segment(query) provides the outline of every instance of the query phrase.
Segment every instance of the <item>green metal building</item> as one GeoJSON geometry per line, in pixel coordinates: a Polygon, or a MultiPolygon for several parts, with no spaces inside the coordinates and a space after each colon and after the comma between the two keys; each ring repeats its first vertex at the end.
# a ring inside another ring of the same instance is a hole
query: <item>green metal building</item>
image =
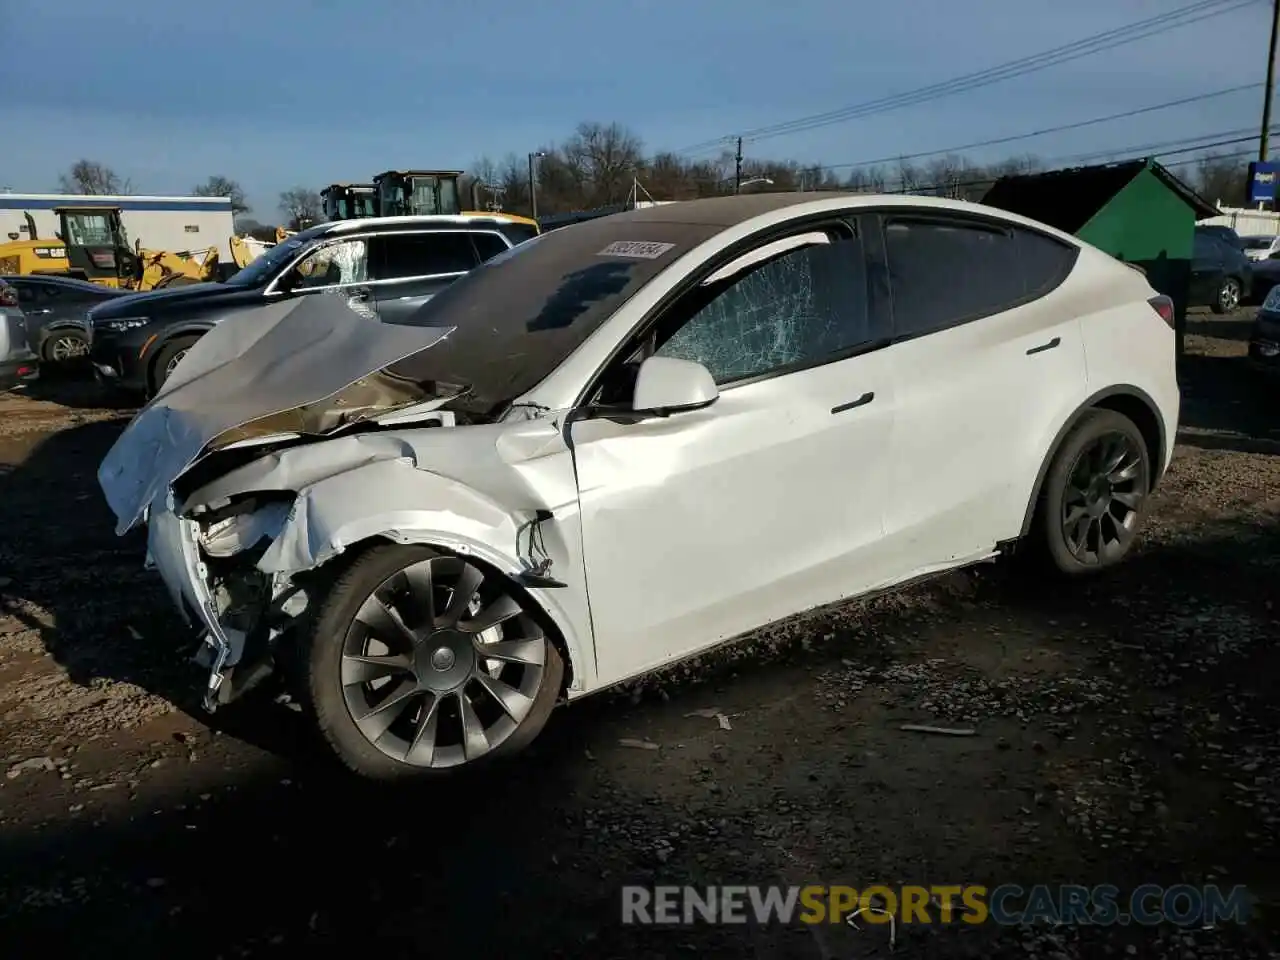
{"type": "Polygon", "coordinates": [[[985,204],[1028,217],[1073,235],[1123,261],[1142,268],[1153,288],[1174,300],[1180,351],[1190,282],[1195,222],[1221,213],[1158,162],[1148,159],[1000,178],[981,200],[985,204]]]}

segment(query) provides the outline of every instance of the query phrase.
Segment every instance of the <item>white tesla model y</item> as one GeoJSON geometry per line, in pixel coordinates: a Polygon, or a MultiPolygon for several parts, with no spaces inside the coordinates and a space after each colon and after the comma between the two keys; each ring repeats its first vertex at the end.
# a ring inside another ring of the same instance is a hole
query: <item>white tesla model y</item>
{"type": "Polygon", "coordinates": [[[1170,460],[1179,406],[1172,307],[1137,271],[1053,228],[979,205],[923,198],[795,194],[704,199],[624,213],[549,232],[494,259],[440,293],[406,323],[390,324],[350,310],[340,294],[304,297],[226,322],[203,339],[111,450],[98,475],[123,530],[147,522],[151,557],[179,606],[200,631],[209,708],[228,702],[274,668],[288,667],[318,728],[349,768],[374,778],[437,774],[512,752],[535,737],[556,705],[658,668],[781,618],[995,556],[1018,541],[1060,575],[1092,574],[1130,552],[1148,496],[1170,460]]]}

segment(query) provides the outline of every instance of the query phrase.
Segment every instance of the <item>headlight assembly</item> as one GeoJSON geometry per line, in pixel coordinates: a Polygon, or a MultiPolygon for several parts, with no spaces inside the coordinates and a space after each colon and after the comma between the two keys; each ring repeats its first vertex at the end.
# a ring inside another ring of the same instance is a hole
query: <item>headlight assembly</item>
{"type": "Polygon", "coordinates": [[[128,317],[110,320],[101,321],[99,326],[112,331],[121,332],[141,327],[150,323],[150,318],[144,317],[128,317]]]}

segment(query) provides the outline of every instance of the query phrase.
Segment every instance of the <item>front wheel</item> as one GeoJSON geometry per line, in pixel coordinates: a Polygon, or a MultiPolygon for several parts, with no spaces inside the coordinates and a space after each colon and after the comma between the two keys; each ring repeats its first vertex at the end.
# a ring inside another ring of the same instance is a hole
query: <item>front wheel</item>
{"type": "Polygon", "coordinates": [[[1151,466],[1145,440],[1133,421],[1113,410],[1095,409],[1086,414],[1064,439],[1052,461],[1045,478],[1032,532],[1033,545],[1060,573],[1070,576],[1094,574],[1117,564],[1127,556],[1135,541],[1150,487],[1151,466]]]}
{"type": "Polygon", "coordinates": [[[519,751],[541,731],[559,698],[565,663],[529,604],[504,577],[484,570],[472,560],[422,547],[390,544],[376,547],[357,559],[332,587],[302,645],[303,695],[322,735],[345,765],[361,776],[383,780],[437,776],[519,751]]]}
{"type": "Polygon", "coordinates": [[[1242,290],[1240,282],[1234,278],[1228,277],[1222,281],[1215,301],[1211,306],[1212,311],[1217,314],[1223,314],[1231,312],[1239,307],[1241,300],[1242,290]]]}
{"type": "Polygon", "coordinates": [[[188,336],[175,338],[163,347],[156,357],[153,368],[152,381],[152,395],[159,392],[163,385],[190,349],[198,341],[198,337],[188,336]]]}

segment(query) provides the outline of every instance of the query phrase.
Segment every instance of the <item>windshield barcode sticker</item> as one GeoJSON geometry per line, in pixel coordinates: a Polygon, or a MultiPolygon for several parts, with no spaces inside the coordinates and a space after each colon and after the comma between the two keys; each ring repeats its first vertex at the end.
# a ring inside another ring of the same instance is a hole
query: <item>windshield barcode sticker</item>
{"type": "Polygon", "coordinates": [[[609,256],[639,259],[656,259],[675,247],[670,243],[639,241],[615,241],[599,252],[597,256],[609,256]]]}

